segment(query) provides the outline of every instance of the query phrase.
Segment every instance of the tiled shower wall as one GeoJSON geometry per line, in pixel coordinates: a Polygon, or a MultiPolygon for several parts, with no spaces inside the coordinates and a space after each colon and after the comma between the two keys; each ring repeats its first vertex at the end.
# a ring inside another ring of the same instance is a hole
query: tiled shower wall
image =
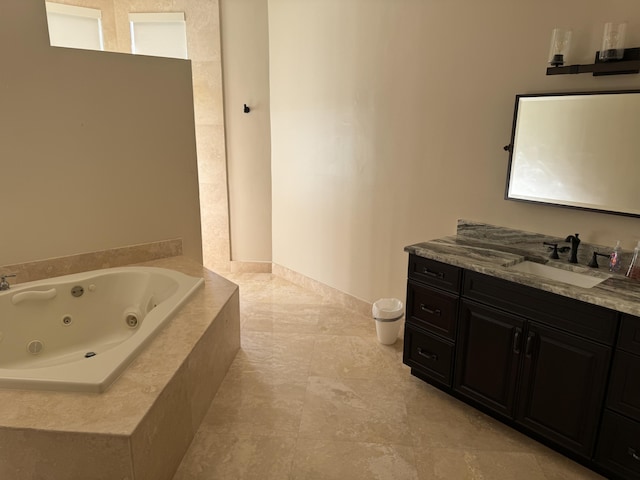
{"type": "Polygon", "coordinates": [[[102,13],[102,24],[105,50],[126,53],[131,53],[131,44],[128,17],[128,13],[147,12],[185,12],[188,55],[192,63],[194,106],[199,182],[204,267],[221,272],[227,272],[230,268],[229,214],[227,185],[221,61],[219,0],[54,0],[58,3],[101,9],[102,13]]]}

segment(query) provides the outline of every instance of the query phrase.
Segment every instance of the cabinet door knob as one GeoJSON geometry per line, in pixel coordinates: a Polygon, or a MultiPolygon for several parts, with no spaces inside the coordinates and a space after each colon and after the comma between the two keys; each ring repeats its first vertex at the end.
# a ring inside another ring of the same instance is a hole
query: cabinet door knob
{"type": "Polygon", "coordinates": [[[441,279],[445,278],[444,277],[444,273],[442,272],[437,272],[427,269],[429,268],[424,267],[423,270],[423,274],[436,278],[441,279]]]}
{"type": "Polygon", "coordinates": [[[628,451],[629,454],[634,460],[639,461],[640,461],[640,457],[634,448],[630,447],[629,446],[628,451]]]}
{"type": "Polygon", "coordinates": [[[436,361],[438,358],[437,354],[425,351],[420,347],[418,347],[417,350],[418,355],[419,355],[430,360],[432,360],[436,361]]]}
{"type": "Polygon", "coordinates": [[[427,306],[424,304],[420,304],[420,309],[425,312],[432,315],[440,316],[441,314],[441,310],[439,309],[432,309],[427,306]]]}

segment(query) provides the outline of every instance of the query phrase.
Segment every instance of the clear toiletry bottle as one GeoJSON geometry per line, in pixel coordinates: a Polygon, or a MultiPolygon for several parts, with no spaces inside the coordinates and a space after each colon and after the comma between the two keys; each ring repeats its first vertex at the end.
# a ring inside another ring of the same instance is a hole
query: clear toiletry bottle
{"type": "Polygon", "coordinates": [[[627,277],[640,280],[640,260],[639,256],[640,250],[640,240],[634,250],[632,259],[626,274],[627,277]]]}
{"type": "Polygon", "coordinates": [[[609,264],[609,270],[612,272],[619,272],[621,268],[621,252],[620,241],[618,240],[614,249],[610,255],[609,264]]]}

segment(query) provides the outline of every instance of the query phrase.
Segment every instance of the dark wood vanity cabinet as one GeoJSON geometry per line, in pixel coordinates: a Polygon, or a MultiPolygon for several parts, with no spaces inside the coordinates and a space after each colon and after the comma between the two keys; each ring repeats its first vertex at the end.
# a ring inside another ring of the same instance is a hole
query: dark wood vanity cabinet
{"type": "Polygon", "coordinates": [[[448,281],[444,286],[437,263],[410,254],[404,360],[414,375],[486,411],[595,469],[615,477],[640,479],[640,319],[630,317],[621,322],[619,312],[446,264],[448,281]],[[417,277],[426,260],[428,270],[436,276],[417,277]],[[447,347],[445,355],[427,347],[431,344],[447,347]],[[435,369],[433,353],[447,364],[435,369]],[[620,350],[620,345],[627,345],[626,350],[620,350]]]}
{"type": "Polygon", "coordinates": [[[596,462],[617,476],[611,478],[640,479],[640,429],[637,422],[607,409],[604,413],[600,434],[596,462]]]}
{"type": "Polygon", "coordinates": [[[457,315],[462,270],[456,267],[432,260],[426,259],[412,255],[409,263],[405,329],[403,359],[404,363],[411,367],[414,374],[430,382],[446,388],[451,386],[452,381],[457,315]]]}
{"type": "Polygon", "coordinates": [[[589,457],[593,450],[609,364],[610,348],[515,315],[463,299],[459,329],[454,388],[459,393],[487,407],[504,417],[576,453],[589,457]]]}
{"type": "Polygon", "coordinates": [[[606,405],[597,450],[596,459],[599,464],[623,478],[629,478],[640,479],[640,318],[623,314],[621,322],[617,345],[612,366],[606,405]]]}

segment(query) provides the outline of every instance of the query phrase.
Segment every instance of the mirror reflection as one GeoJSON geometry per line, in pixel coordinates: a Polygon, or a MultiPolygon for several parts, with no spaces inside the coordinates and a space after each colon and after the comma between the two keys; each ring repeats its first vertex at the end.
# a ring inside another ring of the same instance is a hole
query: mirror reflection
{"type": "Polygon", "coordinates": [[[640,217],[640,145],[637,139],[640,134],[640,91],[600,92],[575,94],[517,95],[506,194],[507,199],[536,202],[640,217]]]}

